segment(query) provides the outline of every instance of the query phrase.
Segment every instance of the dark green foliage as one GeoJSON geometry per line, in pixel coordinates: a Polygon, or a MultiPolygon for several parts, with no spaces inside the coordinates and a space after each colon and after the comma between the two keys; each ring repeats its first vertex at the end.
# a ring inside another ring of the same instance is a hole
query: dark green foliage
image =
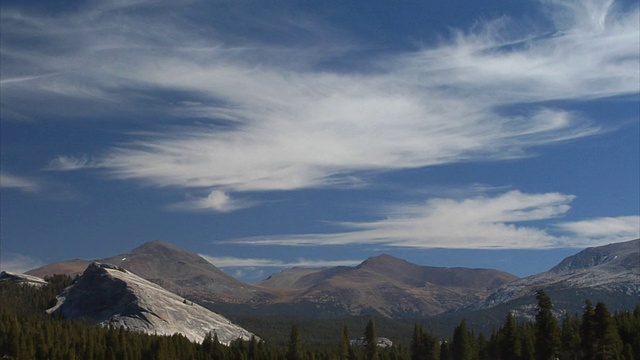
{"type": "Polygon", "coordinates": [[[537,313],[535,317],[535,324],[536,334],[535,349],[536,359],[541,360],[550,360],[555,359],[559,352],[560,346],[560,334],[558,322],[552,312],[552,303],[550,299],[543,290],[538,290],[536,294],[537,306],[537,313]]]}
{"type": "Polygon", "coordinates": [[[595,312],[591,302],[588,299],[585,304],[584,312],[582,316],[581,331],[581,353],[584,359],[589,360],[595,359],[595,312]]]}
{"type": "Polygon", "coordinates": [[[596,359],[618,359],[619,355],[622,351],[623,345],[613,320],[605,304],[599,301],[596,306],[594,313],[595,317],[595,355],[596,359]]]}
{"type": "Polygon", "coordinates": [[[300,330],[298,325],[294,325],[291,330],[287,353],[287,360],[298,360],[302,359],[302,348],[300,330]]]}
{"type": "Polygon", "coordinates": [[[474,360],[475,356],[474,347],[474,336],[469,330],[467,326],[466,320],[463,320],[458,327],[455,328],[454,331],[452,343],[452,360],[474,360]]]}
{"type": "Polygon", "coordinates": [[[576,360],[580,358],[581,345],[580,330],[580,322],[577,316],[572,316],[567,312],[563,317],[561,327],[561,341],[562,345],[561,354],[561,359],[576,360]]]}
{"type": "Polygon", "coordinates": [[[348,360],[353,358],[353,355],[350,343],[350,339],[348,329],[346,326],[343,329],[343,330],[341,338],[339,354],[340,356],[340,360],[348,360]]]}
{"type": "Polygon", "coordinates": [[[370,320],[365,329],[364,337],[365,343],[365,352],[366,360],[378,360],[377,334],[373,320],[370,320]]]}
{"type": "MultiPolygon", "coordinates": [[[[288,344],[264,342],[255,337],[248,341],[235,340],[230,344],[221,344],[216,333],[208,333],[201,344],[193,343],[181,335],[157,336],[128,331],[123,328],[105,328],[81,321],[66,321],[48,316],[44,310],[54,304],[56,294],[72,282],[68,277],[53,277],[50,284],[40,288],[5,282],[0,283],[0,359],[79,359],[96,360],[125,359],[264,360],[285,360],[291,358],[303,360],[366,360],[374,358],[381,360],[445,360],[460,359],[483,360],[531,360],[545,356],[548,352],[539,353],[541,340],[548,341],[546,335],[541,337],[541,325],[551,323],[557,325],[557,357],[563,359],[637,359],[640,352],[640,305],[634,312],[622,311],[611,314],[603,302],[594,307],[587,302],[582,316],[564,314],[561,329],[554,317],[548,318],[552,304],[549,298],[541,294],[536,322],[516,322],[512,315],[507,315],[502,326],[493,332],[488,340],[483,334],[475,336],[464,320],[455,329],[450,341],[435,336],[422,324],[414,324],[413,335],[404,337],[406,348],[400,342],[389,348],[350,345],[348,329],[343,325],[342,337],[336,330],[331,346],[309,344],[302,341],[302,334],[316,334],[296,326],[290,329],[288,344]]],[[[375,339],[377,332],[373,320],[369,319],[365,331],[365,338],[375,339]]]]}
{"type": "Polygon", "coordinates": [[[505,320],[503,327],[499,330],[497,335],[498,347],[497,355],[499,359],[520,359],[522,355],[522,342],[521,331],[516,323],[515,318],[511,312],[509,312],[505,320]]]}
{"type": "Polygon", "coordinates": [[[411,360],[438,360],[440,357],[440,350],[439,339],[424,330],[423,325],[416,324],[415,326],[411,344],[411,360]]]}

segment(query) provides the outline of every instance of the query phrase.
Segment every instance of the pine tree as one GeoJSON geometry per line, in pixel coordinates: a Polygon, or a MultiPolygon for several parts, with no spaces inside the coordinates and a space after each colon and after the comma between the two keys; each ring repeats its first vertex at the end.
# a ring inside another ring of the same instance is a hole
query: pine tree
{"type": "Polygon", "coordinates": [[[536,335],[535,349],[536,359],[541,360],[546,360],[555,359],[560,347],[560,341],[559,326],[557,321],[552,312],[552,302],[546,293],[542,290],[537,290],[536,297],[538,309],[535,317],[536,335]]]}
{"type": "Polygon", "coordinates": [[[500,340],[499,349],[500,358],[504,360],[511,359],[517,359],[521,357],[521,339],[515,319],[515,318],[511,312],[509,312],[506,317],[504,326],[499,331],[498,336],[500,340]]]}
{"type": "Polygon", "coordinates": [[[350,339],[348,331],[347,326],[344,326],[341,338],[340,349],[340,360],[349,360],[351,356],[351,352],[350,339]]]}
{"type": "Polygon", "coordinates": [[[378,360],[378,353],[377,338],[375,326],[373,320],[369,320],[369,322],[366,327],[364,336],[365,340],[365,356],[367,360],[378,360]]]}
{"type": "Polygon", "coordinates": [[[301,338],[299,326],[296,324],[291,328],[290,338],[288,346],[288,350],[286,356],[287,360],[302,360],[302,353],[301,338]]]}
{"type": "Polygon", "coordinates": [[[595,327],[595,355],[596,359],[601,360],[618,359],[623,346],[616,327],[610,314],[605,304],[599,301],[596,306],[594,313],[595,327]]]}
{"type": "Polygon", "coordinates": [[[591,302],[588,299],[585,303],[585,308],[583,312],[581,327],[581,355],[582,359],[589,360],[595,359],[595,312],[591,302]]]}
{"type": "Polygon", "coordinates": [[[466,320],[462,320],[459,326],[457,326],[454,330],[453,338],[451,347],[452,359],[455,360],[473,360],[473,351],[472,336],[467,326],[466,320]]]}
{"type": "Polygon", "coordinates": [[[571,360],[575,360],[579,359],[580,353],[580,344],[581,340],[580,335],[580,319],[567,312],[563,317],[561,327],[562,359],[571,360]]]}

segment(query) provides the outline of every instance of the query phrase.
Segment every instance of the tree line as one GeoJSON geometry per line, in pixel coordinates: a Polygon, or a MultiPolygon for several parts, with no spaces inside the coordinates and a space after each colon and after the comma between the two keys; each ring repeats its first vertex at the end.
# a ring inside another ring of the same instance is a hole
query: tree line
{"type": "Polygon", "coordinates": [[[70,277],[56,276],[48,279],[48,285],[36,287],[17,284],[7,281],[0,283],[0,359],[84,359],[88,360],[181,359],[226,360],[486,360],[610,359],[629,360],[640,358],[640,304],[632,311],[619,311],[611,314],[605,304],[600,302],[594,306],[587,300],[582,314],[565,314],[559,319],[553,314],[551,299],[541,290],[536,293],[537,306],[535,319],[519,323],[510,312],[501,326],[488,335],[473,333],[464,319],[448,338],[436,337],[421,324],[415,324],[412,337],[405,342],[385,348],[376,345],[377,333],[374,321],[370,320],[364,330],[352,337],[364,336],[363,345],[352,345],[349,329],[345,326],[341,334],[336,334],[335,344],[318,346],[305,341],[297,324],[291,327],[287,345],[271,344],[255,337],[248,341],[236,340],[229,344],[222,344],[215,333],[208,333],[201,343],[194,343],[181,335],[166,336],[150,335],[126,330],[122,328],[102,327],[84,321],[67,321],[46,315],[44,310],[53,305],[56,294],[73,281],[70,277]]]}

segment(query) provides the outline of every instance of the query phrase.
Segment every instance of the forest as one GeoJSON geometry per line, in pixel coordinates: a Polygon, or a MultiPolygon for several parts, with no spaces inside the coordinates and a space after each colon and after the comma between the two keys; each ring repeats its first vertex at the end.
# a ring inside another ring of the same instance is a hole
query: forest
{"type": "Polygon", "coordinates": [[[596,304],[586,301],[582,314],[565,314],[558,319],[554,313],[551,299],[540,289],[536,294],[537,305],[535,319],[525,322],[516,320],[513,314],[507,314],[502,325],[487,335],[470,330],[465,320],[460,322],[448,338],[437,337],[420,323],[415,324],[412,337],[384,348],[376,345],[377,332],[375,321],[370,319],[365,328],[353,333],[345,326],[342,332],[335,334],[334,345],[316,344],[303,337],[297,324],[290,328],[287,344],[272,343],[265,339],[237,340],[229,344],[220,344],[215,333],[206,335],[202,343],[193,343],[181,335],[166,336],[148,335],[119,328],[103,327],[85,321],[67,321],[49,316],[44,311],[55,303],[55,295],[73,282],[71,278],[57,275],[47,279],[48,285],[37,287],[5,281],[0,283],[0,359],[84,359],[89,360],[178,359],[227,360],[322,360],[491,360],[608,359],[630,360],[640,358],[640,304],[632,311],[618,311],[611,313],[602,301],[596,304]],[[351,344],[350,339],[364,337],[361,345],[351,344]]]}

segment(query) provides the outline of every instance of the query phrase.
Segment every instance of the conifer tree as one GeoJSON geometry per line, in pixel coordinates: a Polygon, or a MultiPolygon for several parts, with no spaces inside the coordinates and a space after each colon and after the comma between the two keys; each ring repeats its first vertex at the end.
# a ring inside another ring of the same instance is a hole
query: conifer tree
{"type": "Polygon", "coordinates": [[[302,350],[300,330],[297,324],[292,327],[290,335],[290,339],[289,341],[287,354],[286,356],[287,360],[302,360],[302,350]]]}
{"type": "Polygon", "coordinates": [[[378,360],[378,355],[377,336],[375,326],[373,320],[369,320],[369,322],[366,327],[364,336],[365,344],[365,355],[367,360],[378,360]]]}
{"type": "Polygon", "coordinates": [[[561,341],[562,345],[561,354],[561,359],[574,360],[580,359],[580,345],[581,341],[580,336],[580,319],[576,316],[572,316],[570,313],[566,312],[562,319],[561,330],[561,341]]]}
{"type": "Polygon", "coordinates": [[[595,312],[592,304],[588,299],[585,303],[585,308],[583,312],[582,320],[581,325],[581,355],[582,359],[589,360],[595,359],[595,312]]]}
{"type": "Polygon", "coordinates": [[[521,337],[519,333],[515,318],[511,312],[506,315],[505,323],[499,332],[498,337],[500,339],[499,350],[500,358],[504,360],[511,359],[517,359],[521,357],[521,337]]]}
{"type": "Polygon", "coordinates": [[[341,338],[340,349],[340,360],[349,360],[351,357],[351,352],[350,339],[348,331],[347,326],[344,326],[341,338]]]}
{"type": "Polygon", "coordinates": [[[546,293],[542,290],[538,290],[536,294],[537,306],[537,313],[535,317],[536,338],[535,347],[535,351],[536,359],[541,360],[546,360],[555,359],[560,347],[560,341],[559,326],[557,321],[552,312],[552,302],[546,293]]]}
{"type": "Polygon", "coordinates": [[[618,333],[617,329],[609,312],[605,304],[599,301],[596,305],[594,313],[595,337],[595,355],[596,359],[608,360],[609,359],[618,359],[620,353],[622,349],[623,345],[618,333]]]}
{"type": "Polygon", "coordinates": [[[451,346],[451,352],[453,360],[473,360],[473,350],[472,337],[470,332],[467,326],[466,320],[462,320],[459,326],[457,326],[454,330],[453,338],[451,346]]]}

